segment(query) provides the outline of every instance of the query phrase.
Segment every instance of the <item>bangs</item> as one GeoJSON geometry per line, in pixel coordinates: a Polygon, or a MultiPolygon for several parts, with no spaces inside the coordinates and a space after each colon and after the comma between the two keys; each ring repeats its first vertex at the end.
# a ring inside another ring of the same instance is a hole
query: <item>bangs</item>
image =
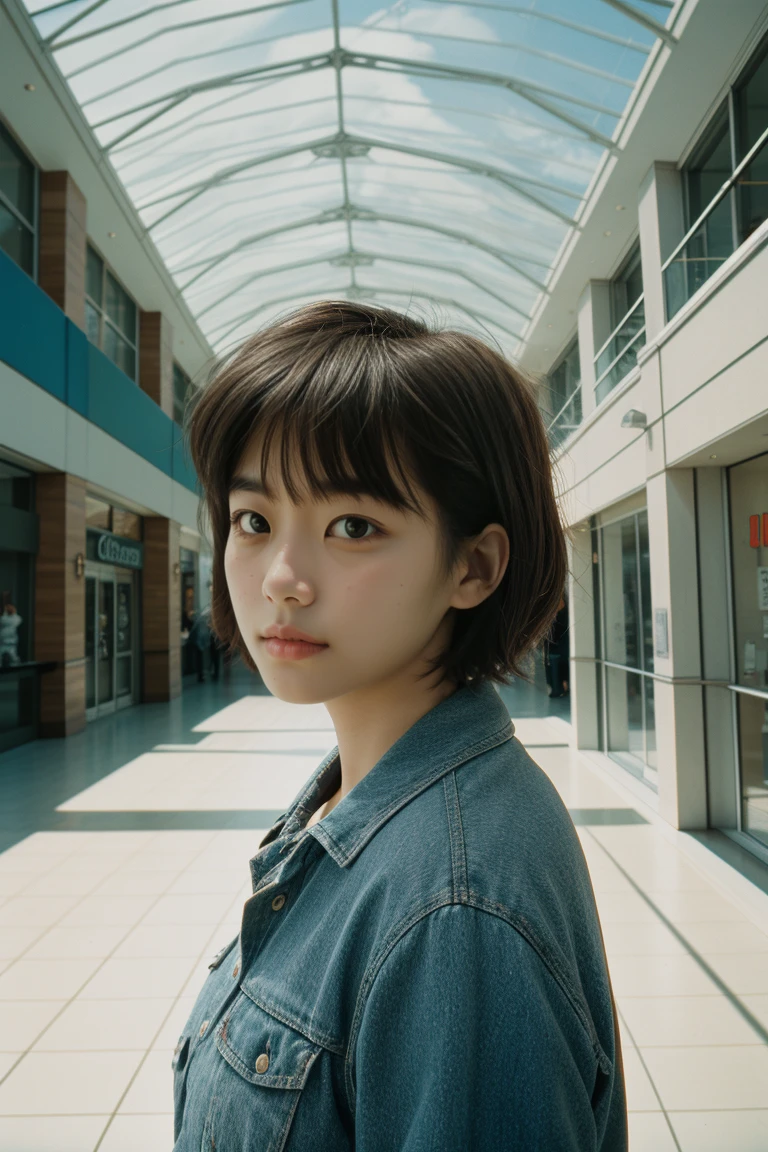
{"type": "Polygon", "coordinates": [[[297,504],[307,495],[329,500],[336,494],[367,495],[401,511],[426,514],[416,488],[424,488],[415,451],[402,432],[411,425],[397,400],[403,384],[392,379],[392,361],[385,367],[370,340],[360,339],[356,357],[350,356],[350,340],[346,344],[344,357],[335,357],[333,348],[310,364],[299,364],[278,383],[273,382],[265,389],[257,411],[247,414],[243,448],[253,436],[261,436],[260,479],[267,496],[272,497],[275,465],[289,498],[297,504]]]}

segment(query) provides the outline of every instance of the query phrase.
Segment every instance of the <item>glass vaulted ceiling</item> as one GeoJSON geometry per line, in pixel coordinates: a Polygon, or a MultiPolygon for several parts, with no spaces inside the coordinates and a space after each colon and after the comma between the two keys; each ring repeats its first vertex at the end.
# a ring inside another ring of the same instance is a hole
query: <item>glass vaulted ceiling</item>
{"type": "Polygon", "coordinates": [[[367,0],[164,0],[67,0],[54,4],[26,0],[40,37],[54,57],[205,335],[218,353],[281,313],[319,296],[372,300],[484,333],[514,357],[527,321],[601,157],[611,141],[635,83],[673,5],[669,0],[476,0],[399,0],[387,6],[367,0]]]}

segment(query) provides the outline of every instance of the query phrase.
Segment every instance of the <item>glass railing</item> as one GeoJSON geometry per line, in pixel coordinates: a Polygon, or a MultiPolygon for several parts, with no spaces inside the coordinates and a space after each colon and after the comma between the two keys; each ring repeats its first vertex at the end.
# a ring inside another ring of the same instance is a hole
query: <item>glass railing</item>
{"type": "Polygon", "coordinates": [[[582,422],[582,406],[581,389],[578,385],[553,417],[544,414],[550,450],[553,453],[582,422]]]}
{"type": "Polygon", "coordinates": [[[768,204],[762,196],[752,203],[757,191],[764,192],[768,186],[768,130],[766,129],[690,229],[662,267],[667,321],[671,319],[678,311],[763,221],[768,215],[768,204]],[[732,199],[740,193],[743,201],[736,206],[732,199]],[[741,223],[737,228],[736,221],[740,216],[741,223]]]}
{"type": "Polygon", "coordinates": [[[637,363],[637,353],[645,343],[645,322],[644,297],[641,295],[614,330],[595,356],[595,404],[599,404],[620,382],[637,363]]]}

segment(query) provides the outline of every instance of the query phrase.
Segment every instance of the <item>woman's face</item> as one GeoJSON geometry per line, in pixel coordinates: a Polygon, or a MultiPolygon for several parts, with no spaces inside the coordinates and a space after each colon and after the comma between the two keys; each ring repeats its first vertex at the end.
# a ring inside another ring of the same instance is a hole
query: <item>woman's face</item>
{"type": "Polygon", "coordinates": [[[260,442],[254,439],[241,458],[229,500],[231,527],[224,558],[226,579],[239,631],[267,687],[277,698],[296,703],[325,702],[347,694],[402,679],[404,683],[425,670],[425,658],[435,656],[449,640],[452,625],[451,600],[461,574],[445,576],[440,565],[436,509],[425,493],[420,495],[428,518],[398,511],[372,498],[331,494],[329,499],[305,493],[303,501],[293,505],[280,481],[278,469],[270,468],[274,500],[259,491],[260,442]],[[318,641],[321,647],[266,639],[265,634],[272,626],[289,626],[318,641]]]}

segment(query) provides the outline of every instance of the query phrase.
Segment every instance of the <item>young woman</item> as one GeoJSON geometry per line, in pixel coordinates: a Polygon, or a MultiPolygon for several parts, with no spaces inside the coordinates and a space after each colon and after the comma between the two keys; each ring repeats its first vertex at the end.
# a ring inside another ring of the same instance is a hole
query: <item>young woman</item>
{"type": "Polygon", "coordinates": [[[191,415],[191,446],[213,528],[213,625],[280,700],[326,704],[339,742],[265,837],[250,864],[253,894],[244,905],[240,935],[218,953],[174,1054],[176,1152],[427,1152],[534,1152],[622,1152],[627,1146],[625,1096],[616,1018],[592,888],[574,825],[552,784],[522,747],[494,684],[524,673],[520,662],[548,632],[564,588],[567,550],[554,496],[547,441],[532,389],[501,356],[470,335],[436,330],[390,310],[321,301],[252,336],[214,377],[191,415]]]}

